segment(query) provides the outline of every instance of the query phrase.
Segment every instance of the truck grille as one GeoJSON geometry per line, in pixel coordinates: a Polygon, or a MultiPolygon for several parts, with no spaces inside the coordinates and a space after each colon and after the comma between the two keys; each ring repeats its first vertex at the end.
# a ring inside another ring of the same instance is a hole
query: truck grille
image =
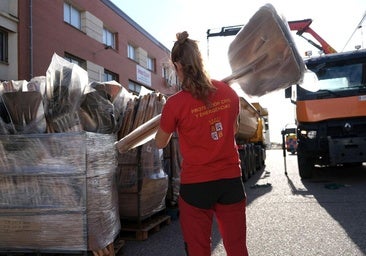
{"type": "Polygon", "coordinates": [[[365,136],[366,134],[366,118],[365,120],[339,121],[333,122],[328,124],[327,131],[327,136],[329,136],[333,138],[346,137],[356,137],[365,136]]]}

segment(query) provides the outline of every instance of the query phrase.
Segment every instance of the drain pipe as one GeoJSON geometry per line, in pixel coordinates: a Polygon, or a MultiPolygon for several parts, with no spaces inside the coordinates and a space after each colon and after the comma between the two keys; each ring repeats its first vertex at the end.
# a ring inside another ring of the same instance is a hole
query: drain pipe
{"type": "Polygon", "coordinates": [[[29,17],[30,15],[29,22],[29,48],[30,58],[29,62],[30,66],[30,78],[29,80],[33,78],[33,26],[32,9],[32,0],[29,0],[29,17]]]}

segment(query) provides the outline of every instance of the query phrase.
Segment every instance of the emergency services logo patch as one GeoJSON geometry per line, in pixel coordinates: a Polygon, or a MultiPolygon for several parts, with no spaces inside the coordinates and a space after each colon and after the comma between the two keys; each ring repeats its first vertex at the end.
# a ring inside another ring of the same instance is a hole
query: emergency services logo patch
{"type": "Polygon", "coordinates": [[[218,122],[211,125],[211,136],[213,140],[219,140],[222,136],[223,138],[223,130],[222,123],[220,122],[218,122]]]}

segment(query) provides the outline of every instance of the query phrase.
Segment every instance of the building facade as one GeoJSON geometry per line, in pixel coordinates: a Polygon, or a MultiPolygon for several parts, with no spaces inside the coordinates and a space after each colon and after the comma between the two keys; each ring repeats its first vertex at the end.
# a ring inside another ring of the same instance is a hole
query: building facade
{"type": "Polygon", "coordinates": [[[18,52],[18,18],[17,1],[5,0],[7,1],[0,1],[0,80],[10,80],[18,77],[18,58],[17,60],[18,52]]]}
{"type": "Polygon", "coordinates": [[[115,80],[134,93],[139,93],[142,87],[168,95],[177,91],[177,81],[169,61],[170,51],[109,0],[54,0],[50,1],[40,0],[1,0],[0,5],[0,34],[2,42],[0,65],[0,80],[29,80],[34,77],[45,75],[54,53],[78,65],[87,70],[90,82],[115,80]]]}

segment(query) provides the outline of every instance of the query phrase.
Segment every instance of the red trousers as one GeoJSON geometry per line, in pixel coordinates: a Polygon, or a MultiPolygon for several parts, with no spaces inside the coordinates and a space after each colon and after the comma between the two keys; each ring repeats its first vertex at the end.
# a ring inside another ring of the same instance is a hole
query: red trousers
{"type": "Polygon", "coordinates": [[[212,209],[203,209],[195,207],[187,203],[180,197],[179,200],[179,216],[181,228],[188,256],[211,256],[211,237],[213,220],[214,214],[216,217],[219,229],[227,255],[228,256],[247,256],[248,254],[246,243],[246,215],[245,211],[246,207],[246,201],[245,199],[238,203],[230,204],[226,205],[222,204],[215,204],[212,209]]]}

